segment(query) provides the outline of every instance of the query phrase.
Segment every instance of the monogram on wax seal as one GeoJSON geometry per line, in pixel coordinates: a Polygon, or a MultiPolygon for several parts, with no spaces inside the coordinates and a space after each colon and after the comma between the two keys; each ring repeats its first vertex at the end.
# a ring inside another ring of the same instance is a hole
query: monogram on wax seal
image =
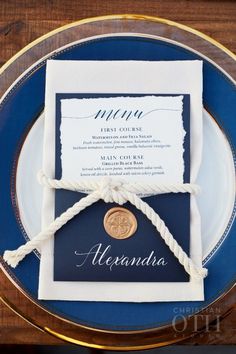
{"type": "Polygon", "coordinates": [[[112,237],[118,239],[125,239],[131,237],[135,232],[137,228],[137,221],[135,217],[132,212],[131,212],[125,208],[121,207],[116,207],[112,208],[105,214],[104,219],[104,227],[107,233],[112,237]]]}

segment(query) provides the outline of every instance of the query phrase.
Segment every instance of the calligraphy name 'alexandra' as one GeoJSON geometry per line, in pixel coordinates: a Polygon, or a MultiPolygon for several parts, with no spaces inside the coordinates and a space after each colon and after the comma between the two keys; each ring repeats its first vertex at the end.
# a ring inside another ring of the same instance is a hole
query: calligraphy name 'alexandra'
{"type": "Polygon", "coordinates": [[[113,266],[123,266],[127,267],[132,266],[140,267],[138,266],[144,267],[149,266],[153,267],[158,266],[166,266],[167,264],[163,256],[160,258],[156,257],[155,252],[151,251],[149,255],[143,258],[141,257],[129,257],[124,255],[118,256],[113,257],[109,255],[111,251],[111,245],[109,245],[103,249],[102,243],[98,243],[92,247],[88,252],[83,252],[75,251],[75,255],[79,257],[79,261],[76,265],[77,267],[81,267],[88,263],[92,264],[94,266],[105,266],[109,267],[110,271],[112,271],[113,266]]]}

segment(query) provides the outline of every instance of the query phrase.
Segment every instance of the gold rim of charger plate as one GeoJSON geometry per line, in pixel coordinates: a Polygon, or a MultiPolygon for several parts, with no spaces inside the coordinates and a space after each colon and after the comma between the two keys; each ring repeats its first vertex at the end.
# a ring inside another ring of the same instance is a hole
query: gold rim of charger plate
{"type": "MultiPolygon", "coordinates": [[[[86,18],[64,25],[41,36],[27,45],[18,52],[5,63],[0,69],[0,75],[15,61],[22,55],[35,46],[46,39],[60,32],[80,25],[107,20],[134,20],[156,22],[161,23],[178,28],[202,38],[203,39],[220,49],[236,61],[236,56],[234,53],[219,42],[200,31],[190,27],[168,19],[158,17],[134,14],[119,14],[115,15],[109,15],[86,18]]],[[[40,326],[30,317],[26,316],[7,299],[3,296],[0,296],[1,301],[16,314],[39,330],[49,334],[57,338],[69,343],[75,344],[97,349],[118,350],[122,351],[151,349],[156,347],[165,346],[179,342],[190,337],[190,333],[186,337],[176,338],[168,341],[158,342],[158,336],[156,343],[153,343],[141,345],[129,345],[121,346],[113,344],[114,345],[102,345],[95,343],[88,342],[72,338],[62,334],[47,327],[40,326]]],[[[158,327],[150,330],[128,331],[119,332],[115,331],[103,330],[96,328],[85,326],[79,324],[73,323],[75,325],[82,328],[87,329],[95,333],[109,333],[113,334],[120,333],[147,333],[152,332],[158,329],[158,327]]],[[[14,285],[37,306],[53,316],[53,314],[40,306],[39,304],[32,299],[14,282],[14,285]]],[[[233,287],[229,289],[212,303],[212,304],[216,302],[228,293],[233,287]]],[[[71,322],[56,315],[54,316],[67,322],[71,322]]],[[[12,280],[8,273],[8,279],[12,280]]]]}
{"type": "Polygon", "coordinates": [[[89,23],[93,22],[97,22],[107,20],[116,20],[120,19],[135,20],[141,20],[145,21],[156,22],[166,24],[178,28],[196,35],[209,42],[223,51],[235,60],[236,60],[236,55],[234,53],[219,42],[204,33],[189,26],[164,18],[145,15],[131,14],[119,14],[115,15],[107,15],[88,18],[82,19],[62,26],[43,35],[31,42],[19,51],[6,62],[0,69],[0,75],[6,70],[6,68],[10,65],[18,58],[27,51],[44,40],[58,33],[70,28],[89,23]]]}

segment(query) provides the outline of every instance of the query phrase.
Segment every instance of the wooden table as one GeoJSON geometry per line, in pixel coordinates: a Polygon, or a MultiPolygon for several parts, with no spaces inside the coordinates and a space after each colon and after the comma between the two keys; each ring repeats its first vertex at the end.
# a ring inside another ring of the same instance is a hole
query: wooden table
{"type": "MultiPolygon", "coordinates": [[[[236,52],[236,1],[186,1],[180,0],[176,1],[134,0],[115,1],[93,0],[50,0],[26,0],[22,1],[16,0],[0,0],[0,65],[2,65],[18,51],[30,42],[51,30],[63,25],[83,18],[111,14],[132,13],[156,16],[170,19],[192,27],[205,33],[217,40],[234,52],[236,52]]],[[[0,344],[58,344],[62,342],[36,329],[19,317],[11,310],[4,305],[0,303],[0,344]]],[[[236,344],[236,306],[221,318],[219,329],[215,323],[208,331],[198,334],[191,339],[186,340],[180,344],[236,344]]],[[[11,287],[9,282],[0,275],[0,284],[11,292],[11,287]]],[[[236,293],[235,289],[228,295],[231,300],[236,298],[236,293]]],[[[22,308],[26,306],[22,299],[22,308]]]]}

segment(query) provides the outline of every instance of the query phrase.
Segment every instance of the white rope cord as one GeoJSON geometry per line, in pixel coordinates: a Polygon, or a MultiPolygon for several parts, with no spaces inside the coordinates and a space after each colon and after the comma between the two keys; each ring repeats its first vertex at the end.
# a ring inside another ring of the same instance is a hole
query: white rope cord
{"type": "Polygon", "coordinates": [[[11,267],[16,267],[21,260],[28,254],[40,245],[44,241],[51,237],[64,225],[76,215],[89,206],[101,199],[108,203],[113,202],[122,205],[128,201],[144,214],[153,224],[166,244],[190,276],[196,279],[201,279],[207,277],[207,269],[197,267],[179,245],[166,226],[164,222],[154,210],[137,195],[154,195],[166,193],[192,193],[196,194],[199,190],[199,186],[192,184],[175,184],[171,185],[143,183],[128,183],[125,181],[113,179],[114,178],[105,177],[97,181],[91,181],[87,180],[78,182],[50,179],[40,170],[38,177],[41,184],[49,188],[58,189],[63,189],[83,192],[88,194],[54,220],[50,225],[31,240],[17,249],[12,251],[5,251],[3,258],[11,267]]]}

